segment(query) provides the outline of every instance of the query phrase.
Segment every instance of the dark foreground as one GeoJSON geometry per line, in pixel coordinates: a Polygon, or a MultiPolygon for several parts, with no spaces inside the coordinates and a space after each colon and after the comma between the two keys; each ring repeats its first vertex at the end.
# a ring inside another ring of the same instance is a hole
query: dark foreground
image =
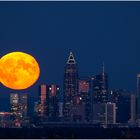
{"type": "Polygon", "coordinates": [[[0,128],[0,138],[5,138],[10,139],[14,138],[19,139],[29,138],[29,139],[33,138],[35,139],[40,138],[38,139],[45,138],[43,139],[50,138],[48,139],[57,138],[55,139],[59,138],[63,139],[64,138],[80,138],[78,139],[86,138],[84,139],[93,138],[91,139],[97,138],[95,139],[102,138],[107,138],[105,139],[116,138],[140,138],[140,129],[138,128],[96,128],[86,127],[82,128],[72,127],[62,127],[64,128],[58,127],[52,127],[48,128],[0,128]]]}

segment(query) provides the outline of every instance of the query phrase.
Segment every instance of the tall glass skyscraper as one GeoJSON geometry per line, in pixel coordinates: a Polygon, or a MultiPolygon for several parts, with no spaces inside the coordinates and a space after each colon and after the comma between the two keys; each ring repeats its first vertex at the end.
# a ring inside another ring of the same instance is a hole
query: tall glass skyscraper
{"type": "Polygon", "coordinates": [[[64,116],[65,120],[70,121],[72,120],[73,112],[72,114],[72,109],[74,102],[74,98],[78,93],[78,71],[77,69],[75,60],[73,55],[71,51],[70,54],[71,55],[69,55],[67,63],[65,67],[64,80],[64,85],[63,89],[64,95],[64,116]]]}

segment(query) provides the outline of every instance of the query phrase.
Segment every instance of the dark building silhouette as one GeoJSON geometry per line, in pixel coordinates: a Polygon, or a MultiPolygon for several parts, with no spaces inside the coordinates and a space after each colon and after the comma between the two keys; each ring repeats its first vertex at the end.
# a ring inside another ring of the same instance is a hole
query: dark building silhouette
{"type": "Polygon", "coordinates": [[[64,80],[64,85],[63,89],[64,95],[64,116],[65,120],[69,121],[73,119],[72,114],[72,110],[74,102],[74,97],[77,96],[78,92],[78,71],[77,69],[75,60],[73,55],[71,51],[70,54],[71,55],[69,55],[67,63],[65,67],[64,80]]]}
{"type": "Polygon", "coordinates": [[[93,86],[92,84],[93,96],[93,101],[94,103],[99,102],[104,103],[108,101],[108,75],[105,73],[104,68],[104,64],[103,67],[102,73],[93,77],[92,78],[92,82],[93,86]]]}
{"type": "Polygon", "coordinates": [[[117,108],[118,106],[117,115],[116,119],[117,117],[117,122],[122,123],[128,123],[128,122],[131,117],[131,111],[130,113],[131,109],[130,111],[131,107],[130,109],[131,101],[130,103],[131,99],[130,101],[130,95],[122,95],[122,96],[120,100],[117,105],[118,105],[117,108]]]}
{"type": "Polygon", "coordinates": [[[28,109],[27,111],[28,107],[28,94],[21,94],[15,93],[11,93],[10,96],[11,111],[12,112],[13,112],[17,118],[23,119],[27,117],[27,115],[28,109]]]}
{"type": "Polygon", "coordinates": [[[53,120],[55,121],[59,115],[59,97],[58,99],[59,87],[57,85],[53,84],[49,85],[43,84],[39,86],[39,99],[35,106],[35,111],[37,114],[39,116],[45,119],[46,120],[53,120]]]}
{"type": "Polygon", "coordinates": [[[131,118],[131,95],[128,91],[122,90],[112,90],[110,94],[111,94],[110,96],[111,102],[116,103],[116,108],[117,106],[116,111],[116,119],[117,123],[127,123],[131,118]]]}
{"type": "Polygon", "coordinates": [[[90,116],[91,110],[90,106],[91,108],[90,99],[90,82],[91,84],[90,78],[80,78],[79,80],[78,91],[80,98],[81,96],[81,101],[85,108],[85,113],[84,111],[85,115],[84,113],[85,117],[84,115],[85,118],[85,121],[90,121],[90,116]]]}
{"type": "Polygon", "coordinates": [[[98,123],[106,125],[109,124],[115,124],[116,122],[116,103],[113,103],[109,102],[107,103],[97,103],[93,104],[93,123],[98,123]]]}
{"type": "Polygon", "coordinates": [[[80,95],[76,95],[73,100],[74,100],[74,102],[72,108],[72,117],[74,122],[81,122],[85,121],[85,104],[82,100],[82,97],[80,95]]]}
{"type": "Polygon", "coordinates": [[[51,85],[49,85],[49,95],[47,99],[49,103],[48,104],[49,119],[51,121],[57,121],[59,116],[59,102],[58,98],[59,88],[57,85],[53,84],[51,85]]]}
{"type": "Polygon", "coordinates": [[[48,92],[49,90],[48,85],[44,84],[41,84],[39,87],[39,98],[37,104],[35,108],[36,111],[38,116],[45,117],[49,115],[48,108],[48,96],[49,96],[48,92]]]}
{"type": "Polygon", "coordinates": [[[135,94],[131,94],[131,120],[129,121],[133,122],[136,122],[136,95],[135,94]]]}

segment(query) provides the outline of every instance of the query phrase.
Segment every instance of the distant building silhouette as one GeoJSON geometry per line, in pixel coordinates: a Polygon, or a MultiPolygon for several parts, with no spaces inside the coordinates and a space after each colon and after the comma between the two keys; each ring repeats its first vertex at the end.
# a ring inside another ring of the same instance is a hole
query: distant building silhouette
{"type": "Polygon", "coordinates": [[[75,96],[73,100],[74,100],[74,102],[72,106],[72,117],[74,122],[83,122],[85,119],[85,105],[82,101],[82,97],[81,99],[80,95],[76,95],[78,96],[75,96]]]}
{"type": "Polygon", "coordinates": [[[105,73],[104,68],[104,63],[103,65],[103,69],[101,74],[97,75],[92,78],[92,82],[93,86],[92,85],[93,90],[92,88],[93,92],[93,101],[94,103],[99,102],[104,103],[108,101],[108,75],[105,73]]]}
{"type": "Polygon", "coordinates": [[[93,106],[93,123],[98,123],[106,125],[109,124],[115,124],[116,122],[116,104],[114,103],[108,102],[106,103],[94,103],[93,106]]]}
{"type": "Polygon", "coordinates": [[[15,127],[15,125],[14,120],[15,122],[14,117],[14,113],[10,112],[0,112],[0,128],[8,128],[15,127]]]}
{"type": "Polygon", "coordinates": [[[70,121],[71,119],[71,122],[73,118],[72,117],[72,110],[74,99],[74,98],[78,93],[78,71],[77,69],[75,60],[73,55],[71,51],[70,54],[71,55],[69,55],[67,63],[65,67],[64,80],[63,88],[64,96],[64,116],[65,120],[70,121]]]}
{"type": "Polygon", "coordinates": [[[59,116],[59,97],[58,99],[59,87],[57,85],[53,84],[49,85],[43,84],[39,86],[39,99],[37,103],[36,101],[35,108],[36,115],[45,119],[45,121],[50,120],[50,121],[52,120],[53,121],[54,120],[55,122],[56,118],[60,117],[59,116]]]}
{"type": "Polygon", "coordinates": [[[63,115],[63,102],[62,101],[58,103],[59,109],[59,117],[62,121],[63,115]]]}
{"type": "Polygon", "coordinates": [[[29,95],[25,94],[11,93],[10,96],[11,112],[16,115],[14,116],[18,119],[25,119],[27,117],[27,113],[28,109],[27,111],[28,107],[28,96],[29,95]]]}
{"type": "Polygon", "coordinates": [[[35,111],[36,111],[38,116],[44,117],[48,116],[48,104],[47,100],[48,96],[48,86],[45,84],[41,84],[39,87],[39,96],[38,101],[36,105],[35,111]]]}
{"type": "Polygon", "coordinates": [[[48,102],[48,106],[49,120],[52,121],[57,121],[59,116],[59,102],[58,98],[59,88],[57,85],[53,84],[52,84],[50,85],[49,86],[49,96],[47,98],[48,102]]]}
{"type": "Polygon", "coordinates": [[[134,102],[134,98],[132,100],[131,96],[131,93],[125,90],[118,89],[116,90],[111,90],[110,94],[112,95],[110,95],[111,97],[109,98],[113,100],[110,100],[111,102],[116,103],[117,110],[116,111],[116,119],[117,123],[126,123],[130,120],[132,116],[131,115],[131,110],[132,112],[131,107],[131,101],[133,100],[134,102]]]}
{"type": "Polygon", "coordinates": [[[132,94],[131,95],[131,121],[134,122],[136,121],[136,95],[132,94]]]}
{"type": "Polygon", "coordinates": [[[81,96],[81,101],[84,106],[85,110],[84,114],[85,116],[84,115],[85,121],[90,121],[91,108],[91,104],[90,100],[91,102],[90,97],[91,97],[90,94],[91,89],[90,82],[91,84],[90,78],[80,78],[79,80],[78,91],[80,98],[81,96]]]}

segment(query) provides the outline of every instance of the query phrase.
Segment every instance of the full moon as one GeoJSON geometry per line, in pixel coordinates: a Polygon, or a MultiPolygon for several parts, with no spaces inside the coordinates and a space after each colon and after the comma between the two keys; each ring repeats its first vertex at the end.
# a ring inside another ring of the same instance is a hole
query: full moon
{"type": "Polygon", "coordinates": [[[20,52],[12,52],[3,56],[0,60],[0,82],[5,86],[11,89],[18,90],[20,90],[28,88],[34,84],[38,79],[40,74],[40,69],[38,64],[34,57],[26,53],[20,52]]]}

